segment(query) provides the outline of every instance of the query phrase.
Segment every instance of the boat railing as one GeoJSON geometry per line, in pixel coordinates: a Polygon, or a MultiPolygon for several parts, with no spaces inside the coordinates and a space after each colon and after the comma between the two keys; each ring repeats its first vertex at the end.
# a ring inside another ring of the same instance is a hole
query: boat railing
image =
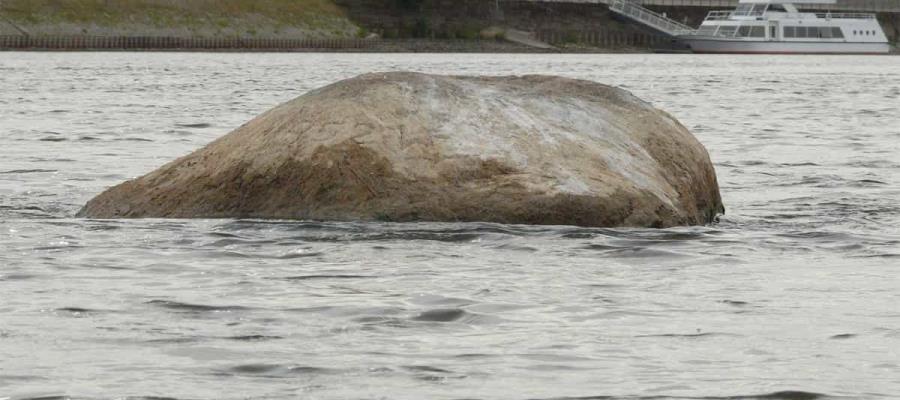
{"type": "Polygon", "coordinates": [[[877,15],[870,13],[816,13],[817,18],[832,19],[875,19],[877,15]]]}
{"type": "Polygon", "coordinates": [[[733,11],[710,11],[706,17],[705,19],[708,20],[727,20],[733,15],[733,11]]]}
{"type": "MultiPolygon", "coordinates": [[[[835,13],[827,12],[825,13],[781,13],[784,17],[792,19],[811,19],[815,18],[824,19],[875,19],[877,15],[870,13],[835,13]]],[[[704,20],[711,21],[728,20],[736,17],[747,16],[743,14],[738,14],[733,11],[710,11],[704,20]]]]}

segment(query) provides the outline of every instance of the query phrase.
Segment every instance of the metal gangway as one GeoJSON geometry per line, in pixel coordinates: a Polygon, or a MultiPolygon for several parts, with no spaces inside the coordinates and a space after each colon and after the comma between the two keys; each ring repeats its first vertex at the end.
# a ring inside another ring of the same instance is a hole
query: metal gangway
{"type": "Polygon", "coordinates": [[[696,29],[648,9],[630,0],[609,0],[608,6],[610,10],[635,21],[661,32],[671,36],[675,36],[694,33],[696,29]]]}

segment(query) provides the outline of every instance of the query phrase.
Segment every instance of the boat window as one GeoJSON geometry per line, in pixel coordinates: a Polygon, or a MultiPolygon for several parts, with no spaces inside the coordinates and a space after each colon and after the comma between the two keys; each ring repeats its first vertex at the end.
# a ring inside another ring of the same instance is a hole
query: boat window
{"type": "Polygon", "coordinates": [[[831,30],[831,36],[834,38],[844,38],[841,28],[837,27],[832,27],[831,30]]]}
{"type": "Polygon", "coordinates": [[[752,9],[750,15],[757,16],[763,15],[769,5],[766,3],[756,3],[758,4],[754,4],[752,9]]]}
{"type": "Polygon", "coordinates": [[[796,27],[796,37],[799,38],[807,38],[807,27],[798,27],[800,26],[796,27]]]}
{"type": "Polygon", "coordinates": [[[737,31],[736,37],[746,37],[750,36],[750,34],[751,26],[740,26],[737,31]]]}
{"type": "Polygon", "coordinates": [[[745,16],[750,15],[750,13],[753,7],[753,4],[745,3],[740,3],[735,10],[733,14],[733,15],[740,16],[745,16]]]}
{"type": "Polygon", "coordinates": [[[698,30],[696,34],[702,35],[711,36],[715,35],[715,31],[719,27],[715,25],[701,25],[698,30]]]}
{"type": "Polygon", "coordinates": [[[763,3],[758,3],[754,4],[748,3],[739,3],[733,14],[733,15],[738,16],[760,16],[764,14],[769,4],[763,3]]]}
{"type": "Polygon", "coordinates": [[[796,37],[795,34],[795,27],[791,26],[788,26],[784,27],[784,32],[783,36],[786,38],[792,38],[796,37]]]}
{"type": "Polygon", "coordinates": [[[821,38],[831,38],[831,29],[828,27],[821,27],[817,28],[818,32],[818,37],[821,38]]]}
{"type": "Polygon", "coordinates": [[[737,30],[737,26],[720,26],[718,33],[721,36],[730,37],[734,36],[735,31],[737,30]]]}
{"type": "Polygon", "coordinates": [[[754,26],[751,31],[750,34],[751,37],[765,37],[765,27],[763,26],[754,26]]]}

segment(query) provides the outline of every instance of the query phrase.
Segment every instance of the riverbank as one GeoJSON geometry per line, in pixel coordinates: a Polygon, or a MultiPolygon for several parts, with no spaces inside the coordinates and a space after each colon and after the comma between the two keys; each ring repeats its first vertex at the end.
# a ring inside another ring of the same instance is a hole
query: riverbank
{"type": "Polygon", "coordinates": [[[330,0],[118,0],[114,1],[96,0],[3,0],[0,4],[0,36],[61,36],[146,37],[276,39],[341,39],[356,38],[362,29],[347,18],[345,11],[330,0]]]}
{"type": "MultiPolygon", "coordinates": [[[[496,3],[473,0],[457,0],[451,5],[441,1],[388,2],[380,0],[197,0],[190,2],[171,0],[118,0],[108,5],[105,0],[74,0],[63,2],[48,0],[5,0],[0,3],[0,50],[124,50],[239,51],[301,51],[368,52],[601,53],[679,51],[668,38],[616,17],[605,5],[581,3],[540,4],[528,1],[496,3]]],[[[710,9],[705,7],[653,7],[673,18],[696,27],[710,9]]],[[[878,16],[890,40],[895,43],[900,34],[900,13],[883,13],[878,16]]]]}
{"type": "Polygon", "coordinates": [[[171,0],[74,0],[63,2],[48,0],[5,0],[0,3],[0,50],[73,50],[310,51],[431,52],[496,52],[500,53],[589,52],[647,52],[666,39],[631,24],[615,20],[605,6],[568,4],[538,5],[528,2],[508,2],[496,10],[480,0],[462,0],[451,5],[439,1],[299,0],[198,0],[190,2],[171,0]],[[545,12],[547,7],[554,8],[550,14],[545,12]]]}

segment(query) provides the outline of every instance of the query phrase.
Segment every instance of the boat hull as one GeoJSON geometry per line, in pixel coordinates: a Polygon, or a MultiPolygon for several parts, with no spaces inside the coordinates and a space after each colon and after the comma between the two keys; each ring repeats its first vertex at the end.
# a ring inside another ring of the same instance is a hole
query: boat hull
{"type": "Polygon", "coordinates": [[[837,42],[783,41],[759,41],[710,39],[682,36],[678,39],[687,46],[693,53],[742,54],[887,54],[890,50],[890,45],[886,43],[868,42],[837,42]]]}

